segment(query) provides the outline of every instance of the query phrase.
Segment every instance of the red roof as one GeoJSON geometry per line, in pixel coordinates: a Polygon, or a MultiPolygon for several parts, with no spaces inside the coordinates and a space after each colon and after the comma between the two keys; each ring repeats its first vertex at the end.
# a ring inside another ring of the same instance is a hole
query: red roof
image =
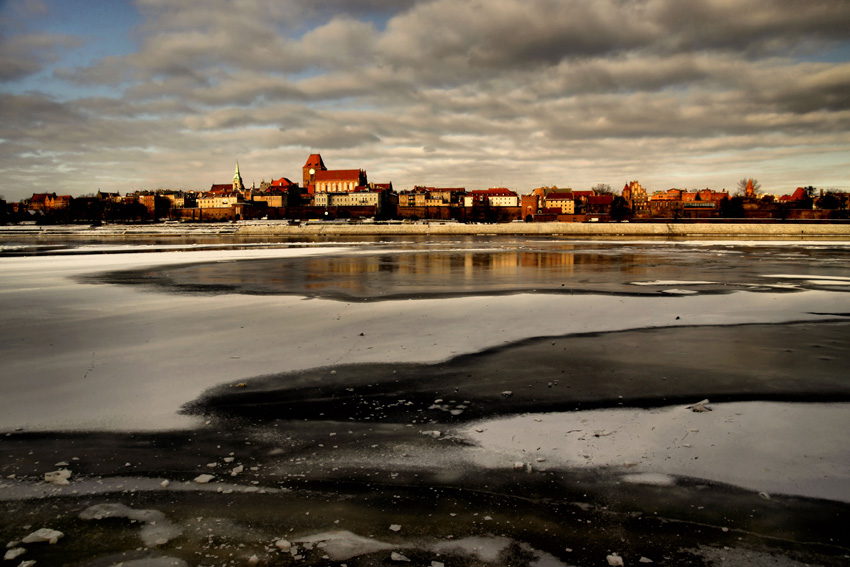
{"type": "Polygon", "coordinates": [[[613,203],[614,197],[611,195],[595,195],[588,197],[588,204],[595,205],[608,205],[613,203]]]}
{"type": "Polygon", "coordinates": [[[224,193],[228,193],[233,191],[233,187],[232,183],[230,184],[213,184],[209,192],[219,194],[224,193]]]}
{"type": "Polygon", "coordinates": [[[342,180],[357,179],[359,180],[363,170],[356,169],[351,170],[335,170],[317,171],[315,174],[315,181],[329,181],[342,180]]]}
{"type": "Polygon", "coordinates": [[[587,198],[595,195],[594,191],[592,190],[577,190],[572,192],[574,198],[587,198]]]}
{"type": "Polygon", "coordinates": [[[279,178],[281,179],[273,180],[270,182],[270,186],[275,187],[289,187],[294,185],[292,181],[284,177],[279,178]]]}

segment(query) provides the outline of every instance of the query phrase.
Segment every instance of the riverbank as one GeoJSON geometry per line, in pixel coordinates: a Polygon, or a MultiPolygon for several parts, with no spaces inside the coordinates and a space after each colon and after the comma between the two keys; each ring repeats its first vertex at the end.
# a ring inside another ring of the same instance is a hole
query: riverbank
{"type": "Polygon", "coordinates": [[[62,225],[52,226],[20,225],[0,227],[0,239],[50,236],[73,237],[129,237],[207,235],[261,236],[392,236],[400,235],[423,236],[468,235],[559,236],[567,236],[587,238],[634,237],[669,238],[814,238],[837,239],[850,238],[850,224],[744,223],[533,223],[469,224],[448,222],[414,223],[362,223],[308,222],[297,225],[279,221],[242,221],[233,223],[206,223],[202,224],[176,223],[90,226],[80,225],[62,225]]]}

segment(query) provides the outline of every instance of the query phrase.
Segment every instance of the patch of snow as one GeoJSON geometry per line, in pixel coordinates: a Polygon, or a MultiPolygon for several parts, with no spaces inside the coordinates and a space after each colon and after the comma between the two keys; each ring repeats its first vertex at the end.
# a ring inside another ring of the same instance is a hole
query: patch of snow
{"type": "Polygon", "coordinates": [[[452,541],[446,541],[438,543],[431,548],[441,553],[450,552],[461,552],[475,557],[487,563],[495,563],[498,559],[500,554],[514,541],[506,537],[490,536],[472,536],[452,541]]]}
{"type": "Polygon", "coordinates": [[[850,502],[850,452],[846,451],[845,433],[850,427],[850,403],[825,404],[758,402],[714,404],[712,412],[696,413],[682,406],[653,409],[616,409],[544,414],[539,422],[540,414],[506,417],[458,426],[454,434],[474,445],[459,456],[476,466],[520,469],[529,447],[540,447],[536,454],[546,459],[544,469],[617,467],[631,472],[622,478],[627,482],[654,480],[667,483],[669,478],[681,476],[717,481],[760,492],[805,496],[850,502]],[[617,431],[616,435],[601,437],[583,434],[582,430],[617,431]]]}
{"type": "Polygon", "coordinates": [[[107,503],[91,506],[79,514],[79,518],[83,520],[100,520],[106,518],[124,518],[142,523],[140,536],[145,546],[150,547],[164,545],[173,539],[180,536],[183,532],[182,528],[172,522],[161,511],[148,509],[134,509],[119,503],[107,503]]]}
{"type": "Polygon", "coordinates": [[[340,530],[316,534],[295,540],[296,543],[317,543],[321,542],[325,544],[323,549],[332,561],[343,561],[358,556],[395,548],[397,546],[370,538],[363,537],[346,530],[340,530]]]}

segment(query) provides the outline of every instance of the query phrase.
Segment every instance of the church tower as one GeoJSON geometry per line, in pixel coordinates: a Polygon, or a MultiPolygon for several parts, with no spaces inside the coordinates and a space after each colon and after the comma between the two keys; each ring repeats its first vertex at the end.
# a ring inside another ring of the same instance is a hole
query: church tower
{"type": "Polygon", "coordinates": [[[311,154],[302,169],[303,174],[302,177],[302,187],[307,189],[315,183],[315,175],[317,171],[326,171],[327,169],[323,162],[320,154],[311,154]]]}
{"type": "Polygon", "coordinates": [[[233,191],[244,191],[244,186],[243,181],[239,170],[238,159],[236,163],[235,173],[233,179],[233,191]]]}

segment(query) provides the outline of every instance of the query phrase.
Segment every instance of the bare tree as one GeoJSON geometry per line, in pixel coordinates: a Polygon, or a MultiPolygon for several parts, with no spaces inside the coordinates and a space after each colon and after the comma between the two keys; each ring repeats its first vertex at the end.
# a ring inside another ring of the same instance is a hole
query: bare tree
{"type": "Polygon", "coordinates": [[[592,187],[592,189],[596,195],[613,195],[614,193],[610,185],[608,184],[600,183],[592,187]]]}
{"type": "Polygon", "coordinates": [[[752,194],[755,195],[761,192],[761,185],[757,179],[749,178],[742,178],[737,184],[737,190],[736,195],[741,196],[746,196],[748,192],[748,188],[752,185],[752,194]]]}

